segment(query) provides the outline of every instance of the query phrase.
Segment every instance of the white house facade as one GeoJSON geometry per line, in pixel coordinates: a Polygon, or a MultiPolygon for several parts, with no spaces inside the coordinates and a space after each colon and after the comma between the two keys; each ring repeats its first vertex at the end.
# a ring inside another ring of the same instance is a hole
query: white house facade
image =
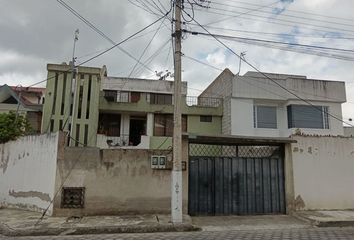
{"type": "Polygon", "coordinates": [[[260,73],[254,72],[248,72],[242,76],[233,75],[227,68],[200,96],[210,96],[216,94],[223,95],[224,99],[223,130],[223,134],[227,134],[243,136],[278,137],[286,137],[296,133],[319,135],[344,135],[341,104],[346,101],[345,82],[309,79],[305,76],[266,73],[268,79],[260,73]]]}

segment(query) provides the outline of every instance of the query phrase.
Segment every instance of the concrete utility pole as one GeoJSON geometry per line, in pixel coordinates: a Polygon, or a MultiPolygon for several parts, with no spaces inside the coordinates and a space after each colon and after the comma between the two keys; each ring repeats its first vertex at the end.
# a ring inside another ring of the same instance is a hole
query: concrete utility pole
{"type": "Polygon", "coordinates": [[[73,52],[71,65],[72,69],[72,87],[73,91],[72,104],[72,114],[71,119],[70,138],[70,145],[68,146],[72,146],[74,142],[73,140],[74,136],[73,137],[74,131],[73,133],[74,126],[74,122],[76,103],[76,98],[77,93],[76,89],[77,89],[75,77],[76,77],[75,70],[75,53],[76,41],[78,41],[79,29],[76,29],[75,34],[74,32],[74,37],[73,52]]]}
{"type": "Polygon", "coordinates": [[[174,35],[175,39],[175,50],[174,77],[174,118],[173,141],[173,167],[171,176],[172,178],[171,185],[171,219],[173,223],[182,223],[182,127],[181,120],[182,122],[181,113],[181,42],[182,38],[181,23],[181,18],[182,0],[175,0],[175,31],[174,35]]]}

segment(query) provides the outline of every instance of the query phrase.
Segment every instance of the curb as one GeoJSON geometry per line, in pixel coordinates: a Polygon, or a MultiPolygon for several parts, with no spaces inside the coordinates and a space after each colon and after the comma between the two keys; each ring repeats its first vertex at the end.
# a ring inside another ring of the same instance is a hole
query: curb
{"type": "Polygon", "coordinates": [[[292,216],[302,221],[306,222],[310,224],[314,227],[354,227],[354,221],[350,220],[350,221],[341,220],[337,220],[331,221],[332,220],[326,221],[322,221],[316,220],[303,216],[300,214],[293,214],[292,216]]]}
{"type": "Polygon", "coordinates": [[[70,235],[75,235],[98,234],[104,234],[127,233],[142,233],[165,232],[176,232],[199,231],[202,229],[198,227],[190,224],[175,224],[177,225],[169,224],[140,225],[138,226],[131,225],[123,226],[116,226],[94,227],[58,228],[42,228],[20,229],[13,229],[0,222],[0,234],[11,237],[20,236],[47,236],[70,235]]]}

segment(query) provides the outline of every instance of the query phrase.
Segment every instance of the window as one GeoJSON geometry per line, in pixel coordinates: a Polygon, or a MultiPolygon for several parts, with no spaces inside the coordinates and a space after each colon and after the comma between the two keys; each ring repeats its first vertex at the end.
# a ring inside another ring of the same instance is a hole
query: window
{"type": "Polygon", "coordinates": [[[61,208],[84,208],[84,204],[85,188],[81,187],[64,187],[62,190],[61,208]]]}
{"type": "Polygon", "coordinates": [[[212,116],[210,115],[206,115],[208,116],[200,116],[200,122],[212,122],[212,116]]]}
{"type": "Polygon", "coordinates": [[[171,105],[172,103],[172,95],[168,94],[162,94],[150,93],[150,103],[153,104],[154,104],[171,105]]]}
{"type": "Polygon", "coordinates": [[[328,106],[320,106],[298,105],[287,105],[288,123],[288,128],[302,128],[325,129],[329,129],[328,112],[328,106]]]}
{"type": "Polygon", "coordinates": [[[129,102],[129,92],[119,91],[117,93],[117,100],[115,101],[120,102],[129,102]]]}
{"type": "Polygon", "coordinates": [[[255,105],[253,109],[254,121],[254,128],[263,128],[276,129],[277,127],[277,117],[276,110],[277,110],[275,106],[267,106],[255,105]]]}
{"type": "MultiPolygon", "coordinates": [[[[169,114],[155,114],[154,119],[154,136],[172,136],[173,134],[173,115],[169,114]]],[[[186,132],[187,130],[187,118],[186,116],[182,116],[182,132],[186,132]]]]}
{"type": "Polygon", "coordinates": [[[104,113],[99,115],[99,125],[98,132],[99,134],[103,134],[107,136],[112,136],[119,137],[120,135],[120,129],[121,119],[121,115],[117,114],[106,114],[104,113]]]}

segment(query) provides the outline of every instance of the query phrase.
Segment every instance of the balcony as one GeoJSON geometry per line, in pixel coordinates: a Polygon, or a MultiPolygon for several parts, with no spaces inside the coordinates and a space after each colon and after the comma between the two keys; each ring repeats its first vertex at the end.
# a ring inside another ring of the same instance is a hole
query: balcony
{"type": "MultiPolygon", "coordinates": [[[[139,113],[154,112],[172,114],[173,112],[173,100],[171,94],[154,94],[142,92],[137,96],[133,96],[132,92],[126,97],[120,93],[116,91],[104,90],[101,94],[100,99],[99,108],[101,112],[117,113],[126,112],[134,112],[139,113]]],[[[192,96],[182,96],[182,114],[205,115],[209,115],[222,116],[223,99],[219,98],[202,97],[192,96]]]]}
{"type": "Polygon", "coordinates": [[[103,134],[97,134],[97,147],[101,149],[120,148],[126,148],[149,149],[150,141],[150,137],[145,135],[141,135],[140,142],[139,144],[135,145],[130,141],[130,136],[128,135],[114,136],[107,136],[103,134]]]}
{"type": "Polygon", "coordinates": [[[212,107],[216,108],[221,106],[222,104],[222,99],[220,98],[201,97],[191,96],[187,96],[186,98],[186,102],[187,106],[191,106],[206,107],[212,107]]]}

